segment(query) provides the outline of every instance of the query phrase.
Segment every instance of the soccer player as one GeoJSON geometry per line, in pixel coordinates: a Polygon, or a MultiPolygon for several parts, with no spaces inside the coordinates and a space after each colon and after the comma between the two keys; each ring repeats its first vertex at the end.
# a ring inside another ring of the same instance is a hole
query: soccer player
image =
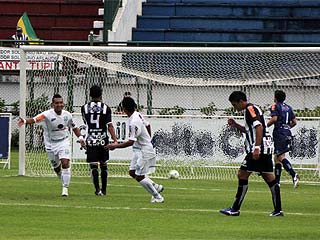
{"type": "Polygon", "coordinates": [[[229,100],[235,109],[238,111],[244,110],[245,126],[240,125],[233,119],[228,119],[228,124],[232,127],[234,127],[246,134],[245,146],[247,154],[241,165],[237,175],[238,177],[238,189],[232,207],[220,210],[220,213],[230,216],[240,216],[240,208],[248,189],[248,179],[252,172],[256,172],[260,173],[264,180],[268,185],[270,189],[274,206],[274,210],[269,216],[284,216],[281,206],[280,186],[276,181],[273,171],[272,150],[272,140],[268,132],[264,118],[264,117],[260,108],[253,104],[248,102],[245,93],[239,91],[235,91],[229,96],[229,100]]]}
{"type": "Polygon", "coordinates": [[[86,144],[81,146],[86,148],[87,158],[87,162],[89,163],[91,171],[91,175],[95,189],[95,194],[99,196],[106,195],[107,183],[108,171],[107,166],[107,162],[109,159],[109,151],[105,147],[109,142],[109,138],[107,134],[107,130],[109,132],[114,143],[117,143],[117,140],[113,124],[112,123],[111,110],[109,106],[102,102],[102,90],[99,86],[95,85],[90,88],[90,92],[91,102],[86,104],[81,107],[81,111],[84,123],[86,124],[86,144]],[[101,177],[101,189],[99,182],[99,171],[98,169],[100,163],[101,177]]]}
{"type": "Polygon", "coordinates": [[[271,118],[266,125],[269,126],[274,125],[273,133],[274,145],[275,149],[274,150],[275,174],[276,180],[280,185],[281,170],[282,172],[282,165],[286,171],[291,175],[293,182],[294,188],[297,188],[299,183],[300,178],[298,174],[294,170],[290,162],[286,158],[285,153],[290,151],[290,147],[292,139],[292,134],[290,129],[295,126],[297,122],[291,106],[284,103],[286,96],[285,92],[281,90],[276,90],[274,94],[274,103],[271,107],[271,118]]]}
{"type": "Polygon", "coordinates": [[[129,175],[142,185],[148,192],[152,195],[151,202],[156,203],[160,203],[164,202],[164,198],[160,194],[165,188],[161,185],[156,183],[149,178],[147,174],[155,173],[156,154],[151,141],[151,127],[150,125],[139,112],[136,111],[136,104],[134,100],[130,97],[124,97],[122,101],[123,109],[125,113],[129,118],[128,125],[129,123],[129,135],[128,140],[122,143],[115,143],[106,145],[108,149],[113,150],[117,148],[124,148],[132,146],[133,152],[133,157],[130,164],[129,171],[129,175]]]}
{"type": "MultiPolygon", "coordinates": [[[[123,111],[122,100],[117,107],[117,113],[125,113],[123,111]]],[[[123,96],[124,97],[131,97],[131,92],[126,91],[123,96]]]]}
{"type": "MultiPolygon", "coordinates": [[[[62,183],[62,196],[67,197],[68,195],[68,188],[70,183],[71,173],[70,167],[71,151],[71,142],[69,129],[72,129],[76,136],[80,137],[80,131],[73,121],[71,113],[67,111],[63,110],[64,106],[63,98],[59,94],[55,94],[52,99],[52,109],[43,112],[33,118],[28,118],[24,119],[20,117],[18,121],[18,126],[20,127],[24,124],[31,124],[38,123],[42,124],[44,131],[44,143],[48,156],[48,158],[57,176],[61,179],[62,183]]],[[[83,139],[79,138],[80,142],[84,143],[83,139]]]]}

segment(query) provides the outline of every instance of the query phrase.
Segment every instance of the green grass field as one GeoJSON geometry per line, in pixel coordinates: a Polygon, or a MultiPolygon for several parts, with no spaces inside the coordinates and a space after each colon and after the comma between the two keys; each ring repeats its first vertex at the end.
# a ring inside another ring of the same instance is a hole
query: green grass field
{"type": "Polygon", "coordinates": [[[303,184],[297,189],[293,189],[292,184],[281,184],[283,209],[286,217],[273,218],[268,216],[272,209],[271,195],[267,186],[262,181],[250,183],[248,192],[239,217],[229,217],[221,215],[217,210],[227,207],[232,203],[238,180],[230,181],[196,180],[176,180],[158,179],[157,181],[165,186],[164,196],[166,202],[162,204],[150,203],[150,197],[140,185],[130,178],[109,178],[108,196],[95,196],[90,178],[84,177],[72,177],[68,198],[60,197],[61,183],[56,177],[25,177],[17,176],[17,154],[13,152],[12,170],[0,170],[1,189],[0,194],[0,239],[127,239],[291,239],[320,239],[320,186],[303,184]]]}

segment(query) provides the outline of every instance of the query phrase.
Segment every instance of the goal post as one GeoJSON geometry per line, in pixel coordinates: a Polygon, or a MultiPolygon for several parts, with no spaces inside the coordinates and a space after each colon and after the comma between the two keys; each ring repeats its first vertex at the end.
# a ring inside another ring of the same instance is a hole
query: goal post
{"type": "MultiPolygon", "coordinates": [[[[227,126],[226,121],[232,116],[243,122],[242,114],[235,112],[228,101],[228,97],[233,90],[245,91],[250,101],[259,105],[268,117],[269,113],[268,109],[272,102],[275,89],[283,89],[287,94],[287,102],[292,105],[299,119],[298,124],[293,130],[294,134],[293,151],[288,155],[293,164],[301,173],[304,181],[319,181],[320,102],[318,97],[320,88],[320,48],[316,47],[145,47],[110,46],[101,47],[91,46],[21,46],[20,79],[20,116],[30,117],[50,107],[50,99],[54,93],[60,93],[64,98],[67,110],[73,113],[79,125],[83,124],[79,115],[81,106],[89,100],[89,89],[94,83],[103,87],[103,100],[112,108],[114,124],[119,140],[123,141],[127,137],[126,118],[116,111],[125,91],[130,92],[137,103],[139,109],[150,121],[153,132],[153,140],[157,152],[158,168],[155,177],[166,177],[170,169],[178,169],[181,178],[216,179],[232,179],[243,158],[243,136],[227,126]]],[[[52,175],[42,143],[42,131],[39,125],[28,126],[20,132],[19,175],[52,175]]],[[[131,153],[127,150],[121,151],[112,151],[110,163],[110,176],[126,176],[131,153]]],[[[88,170],[84,160],[85,156],[73,143],[73,175],[88,175],[88,170]]]]}

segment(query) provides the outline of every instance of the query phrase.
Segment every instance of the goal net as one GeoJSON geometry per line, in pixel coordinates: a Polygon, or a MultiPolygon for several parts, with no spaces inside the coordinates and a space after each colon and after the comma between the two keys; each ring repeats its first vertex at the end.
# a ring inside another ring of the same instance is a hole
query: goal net
{"type": "MultiPolygon", "coordinates": [[[[244,136],[227,125],[227,119],[233,117],[243,124],[243,116],[232,108],[228,100],[230,93],[235,90],[245,91],[250,101],[260,106],[266,118],[270,115],[269,108],[273,102],[274,90],[283,89],[287,95],[287,103],[293,107],[298,118],[298,125],[292,130],[294,135],[292,151],[287,155],[303,181],[319,182],[319,157],[320,103],[319,99],[320,81],[320,47],[249,47],[244,48],[146,47],[129,47],[119,46],[95,47],[22,46],[21,51],[20,74],[21,116],[32,117],[50,107],[51,99],[54,93],[59,93],[64,97],[65,109],[73,113],[76,122],[83,128],[83,124],[80,114],[80,107],[89,100],[89,89],[94,83],[103,87],[103,100],[111,107],[113,114],[113,121],[119,141],[124,141],[128,134],[127,117],[119,113],[118,105],[125,92],[130,92],[137,103],[139,111],[143,113],[152,125],[153,141],[157,154],[157,170],[154,176],[167,178],[169,170],[174,169],[178,170],[181,178],[210,179],[233,179],[237,170],[245,155],[243,147],[244,136]]],[[[51,169],[43,146],[41,125],[29,125],[20,134],[19,174],[25,175],[49,175],[53,173],[51,169]]],[[[109,166],[110,176],[127,176],[128,165],[131,158],[131,148],[111,151],[109,166]]],[[[80,150],[78,143],[73,139],[72,167],[73,175],[85,176],[89,174],[84,151],[80,150]]],[[[282,179],[291,180],[288,174],[284,173],[282,179]]]]}

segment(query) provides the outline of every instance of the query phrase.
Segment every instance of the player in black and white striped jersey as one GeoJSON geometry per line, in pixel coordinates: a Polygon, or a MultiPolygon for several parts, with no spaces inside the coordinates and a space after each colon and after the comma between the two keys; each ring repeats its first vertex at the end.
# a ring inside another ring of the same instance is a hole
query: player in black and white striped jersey
{"type": "Polygon", "coordinates": [[[260,108],[253,104],[248,102],[245,93],[239,91],[235,91],[229,96],[229,100],[235,109],[238,111],[244,110],[245,126],[240,125],[233,119],[228,119],[228,124],[233,127],[246,134],[246,141],[245,143],[247,155],[242,163],[238,172],[238,189],[232,207],[220,210],[221,213],[230,216],[240,216],[240,208],[246,194],[248,187],[248,179],[252,172],[256,172],[260,173],[264,180],[268,185],[271,191],[274,210],[269,216],[283,216],[281,204],[280,187],[275,178],[273,171],[273,166],[272,155],[273,149],[272,140],[267,128],[263,114],[260,108]]]}
{"type": "Polygon", "coordinates": [[[87,158],[87,162],[89,163],[91,171],[91,175],[95,189],[95,195],[106,195],[107,181],[108,174],[107,163],[109,159],[109,151],[105,147],[109,142],[109,138],[107,134],[107,130],[109,132],[113,141],[117,144],[117,140],[114,128],[112,123],[111,110],[109,106],[102,102],[102,90],[99,86],[95,85],[90,88],[90,92],[91,102],[86,104],[81,107],[81,111],[84,123],[86,124],[86,145],[81,147],[86,147],[87,158]],[[101,177],[101,188],[99,182],[99,173],[98,169],[100,163],[101,177]]]}

